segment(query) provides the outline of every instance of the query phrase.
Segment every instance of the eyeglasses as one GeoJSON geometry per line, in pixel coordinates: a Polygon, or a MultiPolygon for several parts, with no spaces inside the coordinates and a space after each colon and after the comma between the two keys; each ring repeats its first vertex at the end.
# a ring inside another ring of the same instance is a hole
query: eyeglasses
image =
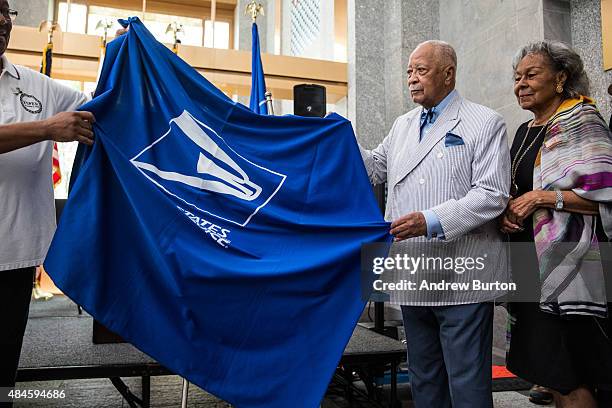
{"type": "Polygon", "coordinates": [[[18,11],[11,9],[6,9],[1,12],[5,20],[8,20],[15,21],[18,15],[18,11]]]}

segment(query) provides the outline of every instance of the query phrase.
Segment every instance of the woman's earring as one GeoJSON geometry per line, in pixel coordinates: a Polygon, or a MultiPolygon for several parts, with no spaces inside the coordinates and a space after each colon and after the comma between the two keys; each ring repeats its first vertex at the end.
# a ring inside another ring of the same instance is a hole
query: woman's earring
{"type": "Polygon", "coordinates": [[[556,92],[560,94],[563,93],[563,85],[560,83],[558,83],[556,87],[556,92]]]}

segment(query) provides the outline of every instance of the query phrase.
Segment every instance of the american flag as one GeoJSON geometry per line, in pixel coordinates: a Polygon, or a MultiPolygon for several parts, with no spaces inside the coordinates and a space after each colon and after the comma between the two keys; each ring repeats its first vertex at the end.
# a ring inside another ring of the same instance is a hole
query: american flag
{"type": "Polygon", "coordinates": [[[57,142],[53,144],[52,163],[52,176],[53,184],[54,188],[60,183],[62,178],[61,173],[58,148],[57,142]]]}

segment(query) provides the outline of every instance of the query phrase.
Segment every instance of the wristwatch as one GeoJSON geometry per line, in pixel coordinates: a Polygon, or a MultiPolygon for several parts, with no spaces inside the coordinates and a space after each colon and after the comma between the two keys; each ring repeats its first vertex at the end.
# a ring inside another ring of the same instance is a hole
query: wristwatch
{"type": "Polygon", "coordinates": [[[564,206],[563,196],[562,191],[558,190],[555,190],[556,196],[555,210],[559,211],[563,210],[564,206]]]}

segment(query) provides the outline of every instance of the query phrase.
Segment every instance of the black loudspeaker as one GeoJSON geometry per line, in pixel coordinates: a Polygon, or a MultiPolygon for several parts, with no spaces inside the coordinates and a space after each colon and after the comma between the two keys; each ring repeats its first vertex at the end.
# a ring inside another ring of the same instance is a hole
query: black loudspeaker
{"type": "Polygon", "coordinates": [[[300,84],[294,86],[294,114],[299,116],[312,117],[324,117],[326,114],[326,88],[323,86],[312,84],[300,84]]]}

